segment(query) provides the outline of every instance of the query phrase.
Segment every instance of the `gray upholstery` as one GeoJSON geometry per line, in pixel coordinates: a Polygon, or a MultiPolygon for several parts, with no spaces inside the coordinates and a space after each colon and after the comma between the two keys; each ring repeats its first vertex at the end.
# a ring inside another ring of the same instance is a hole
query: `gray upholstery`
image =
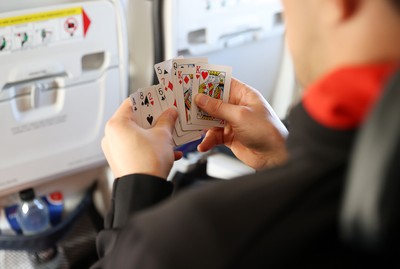
{"type": "Polygon", "coordinates": [[[340,227],[343,237],[347,241],[367,249],[376,251],[386,247],[398,232],[399,227],[400,202],[400,71],[394,75],[386,86],[383,95],[376,105],[358,134],[350,163],[343,201],[340,223],[340,227]]]}

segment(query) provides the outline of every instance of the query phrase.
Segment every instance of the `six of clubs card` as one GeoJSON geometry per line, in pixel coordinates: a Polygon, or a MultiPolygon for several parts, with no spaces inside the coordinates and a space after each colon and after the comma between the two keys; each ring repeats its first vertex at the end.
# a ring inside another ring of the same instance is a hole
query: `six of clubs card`
{"type": "Polygon", "coordinates": [[[228,102],[230,89],[231,71],[231,67],[208,64],[207,58],[192,58],[186,59],[180,57],[159,63],[154,66],[155,71],[160,84],[144,88],[138,90],[130,96],[134,118],[137,124],[146,129],[151,128],[154,126],[162,112],[171,107],[175,107],[178,111],[179,117],[175,125],[173,136],[174,141],[177,146],[196,140],[200,139],[204,130],[213,127],[223,127],[225,123],[222,120],[213,118],[203,111],[198,108],[192,101],[197,94],[206,94],[214,98],[222,100],[224,102],[228,102]]]}

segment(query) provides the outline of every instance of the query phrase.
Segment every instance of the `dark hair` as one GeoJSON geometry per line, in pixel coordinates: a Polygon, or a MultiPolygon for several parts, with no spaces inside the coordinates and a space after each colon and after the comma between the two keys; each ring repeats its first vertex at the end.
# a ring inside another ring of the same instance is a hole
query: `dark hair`
{"type": "Polygon", "coordinates": [[[400,0],[390,0],[390,1],[400,12],[400,0]]]}

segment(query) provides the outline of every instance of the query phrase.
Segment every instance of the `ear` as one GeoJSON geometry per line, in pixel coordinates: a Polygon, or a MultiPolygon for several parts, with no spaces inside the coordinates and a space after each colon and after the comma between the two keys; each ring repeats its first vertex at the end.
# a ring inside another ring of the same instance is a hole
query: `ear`
{"type": "Polygon", "coordinates": [[[367,0],[315,0],[313,1],[316,5],[318,11],[319,10],[318,14],[320,14],[322,20],[331,23],[335,24],[345,22],[351,19],[358,14],[358,11],[360,11],[362,6],[367,0]]]}
{"type": "Polygon", "coordinates": [[[364,1],[365,0],[333,0],[337,9],[337,11],[341,20],[347,20],[353,18],[353,17],[360,9],[364,1]]]}

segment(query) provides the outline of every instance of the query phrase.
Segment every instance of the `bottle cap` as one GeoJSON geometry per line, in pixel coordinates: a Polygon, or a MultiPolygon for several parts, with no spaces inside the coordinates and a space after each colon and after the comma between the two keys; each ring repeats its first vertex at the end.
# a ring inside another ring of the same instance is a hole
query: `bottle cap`
{"type": "Polygon", "coordinates": [[[21,200],[24,201],[30,201],[34,199],[35,198],[35,194],[33,189],[31,188],[29,189],[24,190],[19,193],[20,195],[21,200]]]}

